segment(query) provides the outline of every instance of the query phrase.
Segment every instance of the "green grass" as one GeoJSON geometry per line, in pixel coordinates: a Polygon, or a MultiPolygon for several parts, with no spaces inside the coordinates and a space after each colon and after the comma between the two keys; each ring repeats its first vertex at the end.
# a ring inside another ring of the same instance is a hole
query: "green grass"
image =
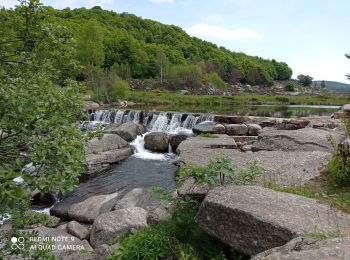
{"type": "Polygon", "coordinates": [[[185,206],[176,209],[170,221],[160,224],[142,229],[133,235],[125,235],[112,242],[118,242],[120,246],[108,259],[123,259],[127,260],[132,259],[165,259],[172,256],[175,259],[224,259],[222,252],[228,252],[228,248],[224,245],[201,230],[195,221],[195,217],[198,209],[198,205],[194,207],[185,206]]]}
{"type": "Polygon", "coordinates": [[[303,186],[284,187],[280,187],[272,185],[269,185],[268,187],[277,191],[285,192],[307,197],[315,199],[323,203],[325,203],[333,207],[345,212],[350,213],[350,188],[347,186],[338,186],[333,184],[329,180],[328,176],[324,176],[317,180],[303,186]]]}
{"type": "Polygon", "coordinates": [[[302,96],[265,95],[257,94],[250,94],[246,93],[232,96],[196,95],[185,95],[178,93],[164,93],[166,92],[157,93],[142,91],[131,91],[126,94],[126,99],[134,102],[147,104],[160,105],[186,104],[191,105],[207,104],[214,105],[243,105],[260,104],[283,105],[287,104],[292,105],[342,105],[350,102],[350,96],[344,95],[310,96],[312,95],[302,96]]]}

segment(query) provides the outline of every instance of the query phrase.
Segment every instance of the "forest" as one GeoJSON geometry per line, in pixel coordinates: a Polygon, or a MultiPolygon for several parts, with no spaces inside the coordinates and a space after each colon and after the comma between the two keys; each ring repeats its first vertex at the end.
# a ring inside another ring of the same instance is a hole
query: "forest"
{"type": "MultiPolygon", "coordinates": [[[[196,88],[206,82],[225,92],[226,84],[245,83],[252,85],[272,85],[274,80],[287,80],[291,78],[292,71],[286,63],[231,51],[206,41],[190,36],[182,29],[173,25],[166,25],[147,19],[143,19],[132,14],[102,10],[99,6],[88,9],[84,8],[56,10],[48,6],[43,6],[42,12],[46,14],[42,18],[62,37],[70,40],[64,43],[71,48],[71,60],[77,60],[80,66],[72,66],[72,64],[59,64],[62,68],[63,77],[67,77],[85,82],[94,93],[103,101],[110,102],[112,97],[121,96],[123,92],[128,86],[127,82],[131,79],[155,79],[160,86],[164,85],[173,89],[178,89],[184,86],[196,88]]],[[[1,10],[1,19],[6,28],[0,32],[7,36],[16,34],[16,23],[24,23],[20,8],[1,10]]],[[[43,52],[42,55],[51,55],[43,52]]],[[[70,57],[61,57],[62,60],[70,57]]]]}

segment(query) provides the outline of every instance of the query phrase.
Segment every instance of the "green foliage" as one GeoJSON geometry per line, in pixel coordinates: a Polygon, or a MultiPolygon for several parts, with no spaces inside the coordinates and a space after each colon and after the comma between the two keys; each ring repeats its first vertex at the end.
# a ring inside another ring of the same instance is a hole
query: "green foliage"
{"type": "Polygon", "coordinates": [[[64,191],[72,187],[84,169],[85,159],[83,148],[84,138],[81,132],[77,127],[77,121],[85,116],[82,112],[83,103],[80,86],[71,79],[74,75],[69,72],[69,67],[79,64],[74,60],[64,60],[73,57],[69,31],[61,26],[51,25],[48,20],[46,10],[36,1],[30,1],[26,8],[23,4],[14,11],[0,9],[1,17],[6,17],[4,26],[8,28],[7,35],[1,34],[1,42],[8,40],[7,44],[1,44],[0,67],[0,129],[0,183],[0,213],[7,212],[12,208],[17,207],[19,200],[28,200],[27,191],[36,189],[45,193],[55,188],[64,191]],[[27,186],[20,186],[12,180],[16,177],[22,177],[27,186]],[[34,172],[28,173],[22,170],[29,163],[33,164],[34,172]]]}
{"type": "MultiPolygon", "coordinates": [[[[250,82],[249,78],[254,80],[254,84],[269,85],[273,79],[288,79],[291,74],[291,69],[284,63],[269,60],[254,56],[250,56],[243,53],[233,52],[206,41],[190,36],[182,29],[173,25],[166,25],[147,19],[143,19],[134,15],[126,13],[119,14],[99,8],[86,9],[86,8],[55,10],[49,7],[42,7],[39,12],[42,12],[41,19],[46,19],[55,27],[67,28],[67,31],[61,29],[56,32],[66,35],[72,35],[76,42],[71,42],[75,48],[70,57],[77,56],[79,60],[85,67],[83,72],[88,73],[94,67],[110,68],[115,64],[119,66],[121,71],[117,74],[124,79],[129,77],[140,78],[156,78],[164,71],[164,80],[169,81],[167,77],[168,67],[175,65],[192,65],[200,61],[212,64],[212,70],[208,73],[216,73],[227,82],[234,83],[238,81],[250,82]]],[[[8,35],[12,32],[11,28],[18,24],[23,24],[23,19],[18,17],[19,13],[24,11],[22,7],[15,10],[2,10],[6,15],[11,16],[12,24],[3,27],[4,34],[8,35]]],[[[63,54],[60,65],[64,66],[68,65],[68,59],[63,54]]],[[[64,71],[72,74],[76,72],[77,66],[74,70],[65,69],[64,71]]]]}
{"type": "Polygon", "coordinates": [[[301,74],[297,76],[297,78],[299,82],[302,86],[307,87],[311,86],[313,79],[311,76],[307,75],[305,75],[301,74]]]}
{"type": "Polygon", "coordinates": [[[111,69],[103,71],[95,71],[89,78],[87,82],[88,86],[90,87],[93,92],[93,99],[99,102],[111,103],[116,101],[125,97],[129,89],[129,86],[127,81],[121,79],[117,74],[115,68],[111,68],[111,69]]]}
{"type": "Polygon", "coordinates": [[[120,248],[111,255],[108,259],[164,259],[172,256],[178,259],[225,259],[222,252],[226,251],[226,247],[222,244],[208,235],[198,227],[195,218],[198,208],[197,204],[183,202],[178,204],[178,207],[169,221],[165,223],[143,229],[134,235],[126,235],[116,240],[120,243],[120,248]]]}
{"type": "Polygon", "coordinates": [[[177,87],[194,87],[192,88],[200,87],[201,85],[202,80],[204,76],[203,73],[203,69],[201,65],[202,64],[191,64],[189,65],[174,65],[169,68],[167,79],[168,80],[170,84],[174,84],[176,88],[177,87]]]}
{"type": "Polygon", "coordinates": [[[262,174],[262,168],[258,166],[255,161],[251,164],[249,168],[245,170],[243,170],[239,173],[233,168],[231,159],[225,155],[220,155],[213,159],[205,166],[192,165],[190,164],[186,165],[182,165],[177,177],[177,181],[181,183],[189,177],[193,177],[196,183],[204,183],[212,186],[217,185],[224,185],[226,182],[241,185],[253,184],[257,177],[262,174]]]}
{"type": "Polygon", "coordinates": [[[285,85],[284,89],[286,90],[284,91],[293,92],[295,91],[295,86],[292,84],[288,84],[286,85],[285,85]]]}
{"type": "Polygon", "coordinates": [[[14,228],[27,228],[39,224],[50,227],[53,226],[57,225],[60,220],[59,218],[45,214],[41,213],[38,213],[31,210],[27,210],[23,211],[23,210],[16,209],[12,211],[11,212],[11,223],[14,228]]]}
{"type": "Polygon", "coordinates": [[[153,197],[158,200],[164,204],[168,204],[169,203],[173,200],[173,196],[167,189],[158,187],[152,187],[151,191],[150,192],[151,197],[153,197]]]}
{"type": "Polygon", "coordinates": [[[306,232],[304,235],[307,237],[321,241],[323,240],[339,237],[340,235],[340,234],[336,232],[334,233],[315,232],[306,232]]]}
{"type": "Polygon", "coordinates": [[[350,183],[350,158],[347,157],[349,156],[344,156],[339,152],[337,151],[333,156],[329,162],[328,165],[328,171],[330,175],[332,180],[336,183],[344,185],[349,185],[350,183]]]}
{"type": "Polygon", "coordinates": [[[218,89],[223,91],[227,91],[227,86],[226,84],[219,75],[215,72],[213,72],[205,75],[205,79],[212,85],[218,89]]]}

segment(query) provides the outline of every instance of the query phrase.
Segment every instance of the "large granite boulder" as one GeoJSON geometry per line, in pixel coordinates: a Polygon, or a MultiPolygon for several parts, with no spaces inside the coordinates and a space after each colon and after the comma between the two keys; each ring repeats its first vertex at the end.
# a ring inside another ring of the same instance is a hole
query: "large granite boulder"
{"type": "Polygon", "coordinates": [[[121,161],[126,159],[133,154],[133,148],[128,146],[128,147],[123,148],[104,152],[95,154],[90,154],[86,156],[87,166],[87,168],[84,174],[81,179],[83,180],[86,179],[93,177],[109,169],[115,164],[119,163],[121,161]]]}
{"type": "Polygon", "coordinates": [[[138,135],[142,134],[144,130],[141,126],[133,122],[128,122],[121,125],[115,129],[114,133],[118,135],[127,141],[133,141],[136,137],[138,135]]]}
{"type": "Polygon", "coordinates": [[[94,248],[100,245],[104,244],[108,242],[112,239],[128,232],[140,229],[147,226],[147,213],[144,209],[137,207],[132,207],[130,208],[122,209],[109,212],[101,215],[94,221],[91,232],[90,239],[91,244],[94,248]]]}
{"type": "Polygon", "coordinates": [[[342,111],[344,111],[350,113],[350,104],[346,104],[342,106],[342,111]]]}
{"type": "Polygon", "coordinates": [[[170,135],[170,144],[173,150],[175,151],[177,149],[181,142],[182,142],[187,139],[187,138],[191,136],[185,133],[177,133],[179,134],[174,134],[170,135]]]}
{"type": "Polygon", "coordinates": [[[253,151],[267,150],[271,151],[275,150],[290,151],[320,151],[333,152],[333,148],[332,144],[328,140],[328,136],[331,135],[337,143],[339,143],[346,138],[342,133],[338,131],[334,131],[327,129],[323,129],[305,128],[297,130],[277,130],[269,128],[265,128],[259,132],[259,140],[255,143],[253,147],[253,151]]]}
{"type": "Polygon", "coordinates": [[[103,213],[108,212],[113,208],[116,203],[118,198],[119,192],[114,193],[99,195],[95,195],[87,198],[81,201],[67,200],[63,200],[55,205],[50,211],[51,214],[59,217],[65,219],[69,219],[74,220],[85,223],[93,223],[96,218],[103,213]]]}
{"type": "Polygon", "coordinates": [[[251,258],[251,260],[278,260],[282,259],[289,260],[304,260],[306,259],[311,260],[334,259],[334,260],[339,259],[339,260],[350,259],[350,237],[335,238],[318,241],[315,239],[307,237],[297,237],[286,244],[280,247],[274,248],[263,252],[251,258]]]}
{"type": "Polygon", "coordinates": [[[101,139],[95,138],[89,141],[85,147],[85,153],[89,155],[90,154],[96,154],[108,151],[115,150],[126,147],[128,147],[128,143],[123,139],[119,136],[114,134],[104,134],[102,138],[101,139]]]}
{"type": "Polygon", "coordinates": [[[310,233],[317,233],[346,235],[350,235],[350,216],[340,212],[324,204],[320,204],[315,200],[304,197],[286,193],[278,192],[268,189],[256,186],[228,186],[226,187],[219,187],[210,191],[203,202],[197,215],[197,221],[201,228],[210,234],[241,253],[252,256],[269,249],[280,246],[299,236],[310,233]]]}
{"type": "Polygon", "coordinates": [[[145,145],[144,143],[145,148],[151,150],[160,152],[164,152],[168,151],[169,147],[169,143],[170,137],[169,139],[169,134],[162,132],[152,132],[146,135],[145,135],[144,139],[145,145]]]}
{"type": "Polygon", "coordinates": [[[248,128],[248,135],[252,136],[256,136],[260,133],[258,132],[263,128],[258,124],[246,124],[248,128]]]}
{"type": "Polygon", "coordinates": [[[117,128],[123,123],[111,123],[107,125],[103,130],[104,133],[111,134],[117,134],[117,128]]]}
{"type": "Polygon", "coordinates": [[[215,123],[211,121],[205,121],[195,125],[192,129],[193,133],[197,134],[206,133],[214,133],[214,131],[213,129],[215,125],[215,123]]]}
{"type": "Polygon", "coordinates": [[[101,139],[95,138],[89,141],[85,148],[86,158],[87,164],[87,168],[83,176],[81,180],[90,178],[95,176],[109,169],[113,165],[127,158],[133,154],[133,150],[127,142],[119,136],[115,134],[105,134],[101,139]]]}

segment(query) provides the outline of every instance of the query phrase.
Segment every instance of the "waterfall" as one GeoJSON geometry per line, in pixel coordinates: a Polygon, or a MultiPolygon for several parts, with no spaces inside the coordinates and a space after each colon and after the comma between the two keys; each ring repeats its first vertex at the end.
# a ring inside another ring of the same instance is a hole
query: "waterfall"
{"type": "Polygon", "coordinates": [[[188,114],[184,114],[177,112],[150,112],[138,110],[123,110],[114,109],[110,110],[98,110],[91,114],[91,120],[96,123],[97,122],[106,123],[104,124],[113,123],[120,123],[131,122],[140,123],[144,125],[148,131],[153,132],[165,132],[176,133],[181,131],[190,132],[195,125],[205,121],[213,121],[214,118],[212,114],[204,114],[200,115],[188,114]]]}

